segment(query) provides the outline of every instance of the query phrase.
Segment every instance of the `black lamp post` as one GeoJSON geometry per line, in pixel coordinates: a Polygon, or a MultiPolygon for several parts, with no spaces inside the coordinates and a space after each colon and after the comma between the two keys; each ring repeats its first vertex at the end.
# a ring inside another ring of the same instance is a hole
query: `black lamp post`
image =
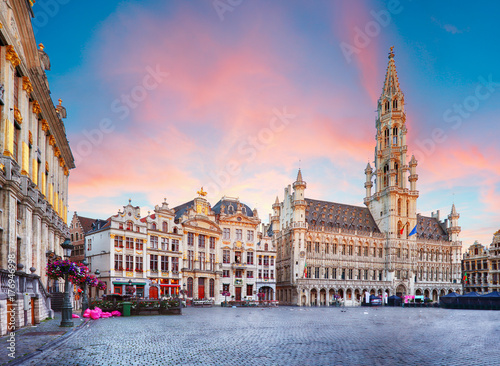
{"type": "MultiPolygon", "coordinates": [[[[69,274],[66,272],[64,275],[65,283],[65,287],[62,309],[62,317],[60,325],[62,327],[70,327],[74,326],[72,318],[72,306],[70,301],[69,290],[69,282],[68,278],[69,274]]],[[[68,237],[61,246],[63,249],[63,254],[65,258],[69,260],[72,251],[74,247],[71,243],[70,239],[68,237]]]]}
{"type": "MultiPolygon", "coordinates": [[[[85,311],[89,306],[87,291],[87,285],[85,281],[83,284],[82,303],[82,316],[85,311]]],[[[83,265],[88,266],[88,262],[84,259],[82,262],[83,265]]]]}
{"type": "Polygon", "coordinates": [[[184,283],[183,286],[183,293],[184,301],[186,304],[187,307],[186,298],[186,283],[184,283]]]}
{"type": "MultiPolygon", "coordinates": [[[[100,273],[99,269],[95,269],[97,270],[94,272],[97,278],[98,276],[99,278],[100,273]]],[[[97,287],[96,287],[96,301],[98,297],[99,288],[97,287]]]]}

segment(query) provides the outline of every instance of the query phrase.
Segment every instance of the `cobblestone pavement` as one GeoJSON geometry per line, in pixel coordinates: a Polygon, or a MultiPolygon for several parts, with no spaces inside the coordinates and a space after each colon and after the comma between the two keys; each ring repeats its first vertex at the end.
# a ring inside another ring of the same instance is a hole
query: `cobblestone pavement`
{"type": "MultiPolygon", "coordinates": [[[[59,327],[61,320],[61,312],[55,313],[55,314],[53,319],[43,321],[39,324],[33,327],[30,326],[22,328],[15,332],[15,357],[18,359],[26,355],[34,352],[45,345],[56,340],[68,332],[73,330],[83,322],[79,319],[73,319],[75,327],[59,327]]],[[[12,352],[8,348],[11,341],[9,336],[0,337],[0,344],[3,344],[0,348],[0,365],[4,365],[15,360],[8,355],[12,352]]]]}
{"type": "Polygon", "coordinates": [[[500,311],[459,310],[406,308],[349,308],[344,312],[339,308],[304,308],[290,307],[268,308],[186,308],[182,316],[149,316],[102,319],[92,321],[80,331],[58,345],[27,361],[27,365],[258,365],[500,365],[500,311]]]}

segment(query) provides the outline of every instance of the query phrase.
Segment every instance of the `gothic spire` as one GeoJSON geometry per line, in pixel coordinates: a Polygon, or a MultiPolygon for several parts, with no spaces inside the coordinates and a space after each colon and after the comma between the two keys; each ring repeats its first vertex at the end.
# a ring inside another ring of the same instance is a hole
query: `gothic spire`
{"type": "Polygon", "coordinates": [[[298,182],[302,182],[303,181],[301,171],[301,169],[299,168],[297,177],[296,181],[298,182]]]}
{"type": "Polygon", "coordinates": [[[394,58],[393,45],[390,49],[389,57],[388,55],[389,60],[388,64],[382,92],[381,99],[385,96],[393,96],[397,94],[402,94],[399,84],[394,58]]]}

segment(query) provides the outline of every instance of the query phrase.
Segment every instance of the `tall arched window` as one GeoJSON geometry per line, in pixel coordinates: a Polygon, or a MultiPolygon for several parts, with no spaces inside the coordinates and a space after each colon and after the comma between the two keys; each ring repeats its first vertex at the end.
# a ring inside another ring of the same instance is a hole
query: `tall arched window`
{"type": "Polygon", "coordinates": [[[398,185],[399,179],[398,180],[399,176],[399,167],[398,163],[395,163],[394,168],[396,172],[395,179],[395,184],[398,185]]]}
{"type": "Polygon", "coordinates": [[[394,99],[393,102],[393,109],[398,109],[398,103],[397,99],[394,99]]]}
{"type": "Polygon", "coordinates": [[[392,140],[392,145],[397,145],[398,143],[398,128],[396,127],[392,129],[393,133],[392,140]]]}
{"type": "Polygon", "coordinates": [[[162,231],[164,232],[168,232],[168,223],[165,221],[163,221],[162,226],[162,231]]]}
{"type": "Polygon", "coordinates": [[[388,186],[389,174],[389,169],[388,165],[385,165],[383,169],[383,186],[386,187],[388,186]]]}
{"type": "Polygon", "coordinates": [[[127,230],[133,230],[133,223],[130,221],[128,221],[127,224],[127,230]]]}
{"type": "Polygon", "coordinates": [[[264,247],[264,250],[266,251],[270,250],[268,248],[268,244],[266,243],[264,247]]]}
{"type": "Polygon", "coordinates": [[[390,109],[390,105],[389,101],[386,101],[385,104],[385,108],[384,112],[387,113],[390,109]]]}
{"type": "Polygon", "coordinates": [[[189,277],[187,280],[187,297],[193,297],[193,278],[189,277]]]}
{"type": "Polygon", "coordinates": [[[389,137],[390,133],[389,129],[385,129],[384,132],[384,147],[388,147],[389,145],[389,137]]]}
{"type": "Polygon", "coordinates": [[[152,231],[153,230],[156,230],[157,228],[157,226],[155,222],[153,222],[151,226],[152,231]]]}
{"type": "Polygon", "coordinates": [[[75,235],[76,237],[76,241],[80,240],[79,239],[78,231],[75,235]]]}
{"type": "Polygon", "coordinates": [[[214,279],[210,279],[209,284],[209,297],[215,297],[215,283],[214,279]]]}
{"type": "Polygon", "coordinates": [[[401,199],[398,199],[397,208],[398,215],[401,216],[401,199]]]}

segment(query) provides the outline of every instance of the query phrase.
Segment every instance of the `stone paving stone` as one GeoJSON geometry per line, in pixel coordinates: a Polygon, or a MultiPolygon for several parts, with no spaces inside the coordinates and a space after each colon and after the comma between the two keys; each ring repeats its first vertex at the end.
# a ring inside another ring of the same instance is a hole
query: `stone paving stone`
{"type": "MultiPolygon", "coordinates": [[[[79,319],[74,319],[74,327],[63,328],[59,327],[61,320],[61,313],[55,313],[54,319],[46,320],[33,327],[29,326],[18,330],[15,333],[16,352],[15,353],[16,359],[35,352],[36,350],[50,342],[54,341],[69,331],[74,329],[83,322],[79,319]],[[44,332],[59,333],[57,334],[36,334],[39,333],[46,333],[44,332]]],[[[7,355],[11,353],[8,349],[8,336],[0,337],[0,344],[2,345],[0,348],[0,365],[4,365],[9,362],[15,360],[7,355]]]]}
{"type": "Polygon", "coordinates": [[[215,308],[185,308],[182,316],[150,316],[102,319],[92,321],[80,331],[51,349],[27,361],[25,365],[59,365],[63,366],[92,365],[287,365],[500,365],[500,349],[497,344],[500,337],[500,312],[470,310],[379,308],[349,308],[345,313],[336,308],[307,308],[285,307],[263,309],[233,308],[215,308]]]}

